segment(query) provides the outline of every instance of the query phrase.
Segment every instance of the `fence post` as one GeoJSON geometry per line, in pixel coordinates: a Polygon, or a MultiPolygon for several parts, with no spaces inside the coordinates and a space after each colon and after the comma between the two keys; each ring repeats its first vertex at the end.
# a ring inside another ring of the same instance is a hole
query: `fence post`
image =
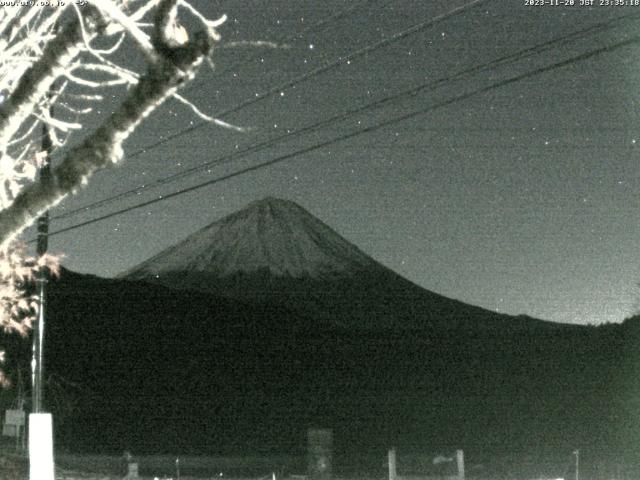
{"type": "Polygon", "coordinates": [[[396,452],[395,448],[391,448],[388,452],[388,462],[389,480],[395,480],[397,479],[396,460],[396,452]]]}
{"type": "Polygon", "coordinates": [[[308,447],[308,476],[314,480],[329,480],[332,476],[332,455],[333,445],[332,430],[328,429],[308,429],[307,433],[308,447]]]}
{"type": "Polygon", "coordinates": [[[464,455],[463,450],[460,449],[456,451],[457,470],[458,472],[458,480],[465,480],[465,476],[464,455]]]}

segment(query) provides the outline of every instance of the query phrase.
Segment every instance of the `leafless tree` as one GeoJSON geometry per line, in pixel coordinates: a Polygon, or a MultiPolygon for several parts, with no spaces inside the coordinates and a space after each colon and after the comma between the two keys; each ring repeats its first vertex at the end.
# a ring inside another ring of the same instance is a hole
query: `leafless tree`
{"type": "Polygon", "coordinates": [[[0,325],[7,331],[28,332],[38,303],[24,292],[23,285],[39,269],[45,267],[55,269],[57,262],[53,257],[28,258],[20,245],[19,234],[43,213],[86,184],[94,172],[123,159],[123,143],[148,115],[169,98],[188,104],[195,114],[211,122],[225,124],[207,115],[178,93],[179,88],[191,80],[203,62],[209,59],[219,36],[216,29],[226,19],[209,20],[185,0],[52,0],[50,6],[38,6],[36,2],[5,6],[0,11],[0,325]],[[104,90],[114,87],[122,94],[119,105],[91,132],[83,132],[83,120],[103,100],[104,90]],[[46,156],[38,137],[44,125],[55,148],[65,145],[64,154],[52,169],[50,177],[38,177],[37,171],[46,156]],[[140,54],[142,68],[135,68],[115,61],[116,52],[128,43],[140,54]],[[191,16],[189,23],[199,25],[195,32],[186,32],[184,16],[191,16]],[[51,116],[52,104],[61,115],[51,116]]]}

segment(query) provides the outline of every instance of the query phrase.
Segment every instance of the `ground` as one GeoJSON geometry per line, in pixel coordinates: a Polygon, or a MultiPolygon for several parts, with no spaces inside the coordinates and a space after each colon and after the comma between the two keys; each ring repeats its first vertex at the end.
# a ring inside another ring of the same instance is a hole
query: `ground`
{"type": "MultiPolygon", "coordinates": [[[[0,480],[28,480],[29,465],[27,457],[18,455],[5,453],[0,453],[0,480]]],[[[80,472],[57,467],[55,476],[56,480],[110,480],[121,479],[123,476],[113,476],[101,474],[80,472]]]]}

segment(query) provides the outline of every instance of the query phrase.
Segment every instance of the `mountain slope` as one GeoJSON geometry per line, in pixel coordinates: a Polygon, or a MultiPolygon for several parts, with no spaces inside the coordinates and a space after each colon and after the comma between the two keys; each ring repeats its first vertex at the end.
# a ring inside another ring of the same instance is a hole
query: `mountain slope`
{"type": "MultiPolygon", "coordinates": [[[[638,321],[621,326],[560,328],[520,318],[521,330],[445,328],[359,330],[329,322],[319,329],[317,323],[276,303],[244,302],[215,295],[142,282],[100,278],[64,271],[61,278],[50,282],[45,355],[46,373],[66,380],[78,394],[71,414],[54,409],[56,444],[70,450],[120,454],[126,449],[139,453],[304,453],[304,432],[308,426],[333,427],[337,454],[348,468],[355,457],[374,452],[370,463],[357,466],[375,471],[387,447],[395,445],[403,452],[463,448],[470,462],[501,462],[506,452],[522,456],[563,454],[580,447],[586,463],[627,455],[632,459],[638,443],[638,321]]],[[[30,363],[29,344],[22,342],[23,365],[30,363]]],[[[56,400],[50,388],[45,398],[49,405],[56,400]]]]}
{"type": "MultiPolygon", "coordinates": [[[[421,329],[426,328],[531,328],[542,321],[498,314],[445,297],[421,288],[375,261],[297,204],[284,200],[268,198],[252,203],[242,210],[213,223],[123,274],[122,278],[152,282],[175,288],[202,291],[247,301],[275,302],[318,322],[361,328],[421,329]]],[[[565,328],[559,325],[548,323],[548,327],[565,328]]]]}
{"type": "Polygon", "coordinates": [[[616,325],[605,328],[576,327],[572,329],[538,328],[543,324],[522,320],[523,324],[538,326],[513,333],[510,329],[380,329],[360,330],[328,324],[323,327],[274,303],[247,303],[202,292],[174,289],[146,282],[104,279],[64,272],[61,278],[51,282],[45,352],[47,371],[72,383],[81,393],[71,416],[55,414],[57,443],[75,451],[84,449],[119,454],[124,450],[153,453],[220,452],[241,453],[266,451],[303,453],[305,428],[314,424],[334,428],[337,452],[346,455],[380,451],[393,444],[401,449],[464,448],[470,458],[514,451],[543,454],[545,448],[570,452],[573,448],[590,449],[589,457],[637,444],[636,398],[637,386],[637,333],[631,338],[629,330],[616,325]]]}

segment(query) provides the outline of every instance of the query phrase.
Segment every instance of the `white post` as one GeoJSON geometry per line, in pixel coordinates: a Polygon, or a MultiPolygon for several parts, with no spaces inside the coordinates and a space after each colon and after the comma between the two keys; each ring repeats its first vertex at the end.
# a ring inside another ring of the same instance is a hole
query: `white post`
{"type": "Polygon", "coordinates": [[[396,480],[397,478],[396,465],[396,450],[393,448],[388,451],[388,462],[389,480],[396,480]]]}
{"type": "Polygon", "coordinates": [[[33,413],[29,415],[29,446],[30,480],[54,480],[53,440],[52,423],[52,415],[48,413],[33,413]]]}
{"type": "Polygon", "coordinates": [[[458,474],[458,480],[465,480],[465,476],[464,455],[463,450],[457,450],[456,453],[457,466],[458,474]]]}
{"type": "Polygon", "coordinates": [[[127,472],[126,479],[139,479],[139,472],[138,463],[136,462],[130,462],[127,467],[128,471],[127,472]]]}

